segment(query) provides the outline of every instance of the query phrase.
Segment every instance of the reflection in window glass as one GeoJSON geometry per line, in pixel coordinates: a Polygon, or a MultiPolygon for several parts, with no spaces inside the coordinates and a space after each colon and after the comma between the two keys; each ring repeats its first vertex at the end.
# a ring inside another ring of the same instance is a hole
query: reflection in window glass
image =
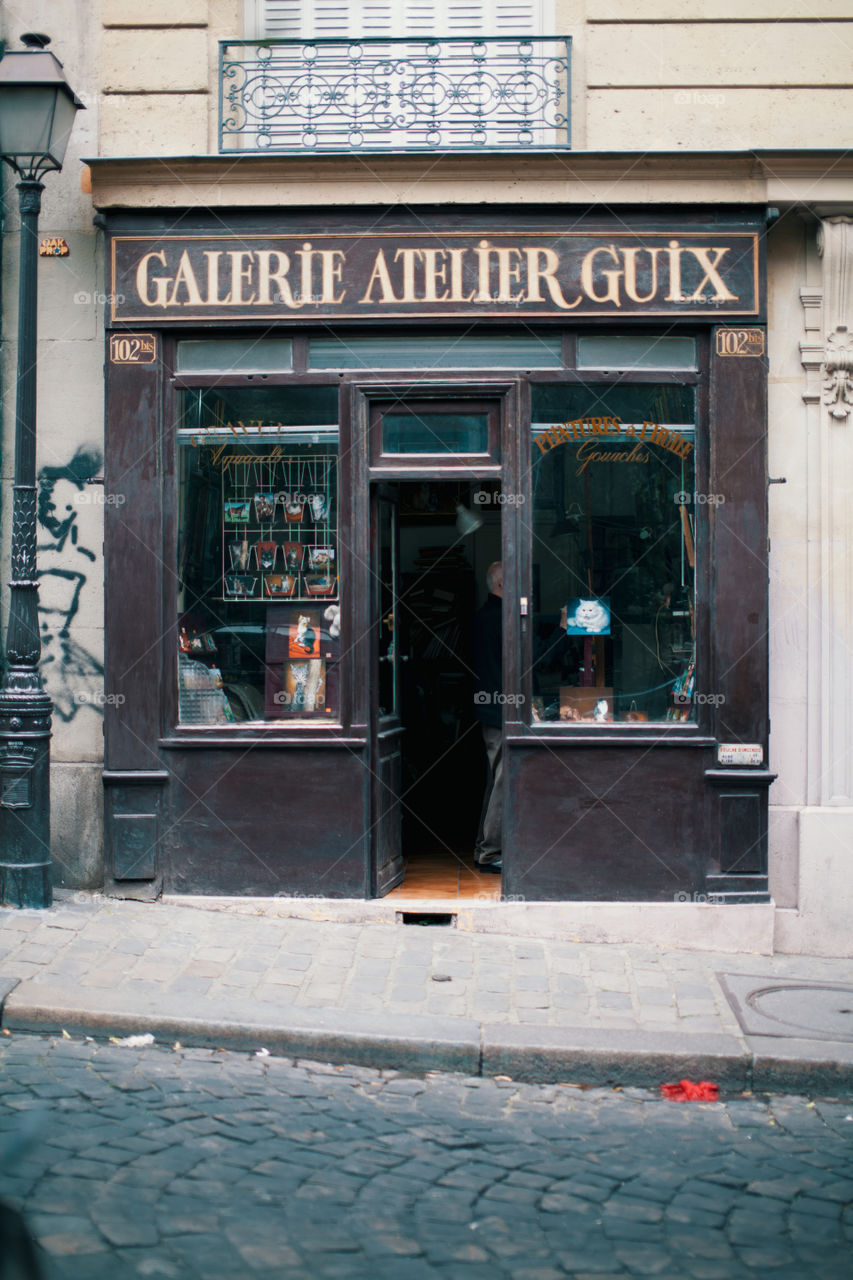
{"type": "Polygon", "coordinates": [[[471,334],[432,335],[419,332],[416,337],[400,335],[327,337],[309,339],[308,367],[315,370],[336,369],[495,368],[500,369],[561,368],[561,335],[528,333],[507,335],[471,334]]]}
{"type": "Polygon", "coordinates": [[[338,673],[340,636],[337,460],[337,426],[298,421],[299,393],[274,388],[264,392],[219,389],[184,393],[183,413],[178,434],[178,650],[179,720],[181,724],[204,725],[249,721],[334,719],[339,713],[338,673]]]}
{"type": "Polygon", "coordinates": [[[695,416],[693,387],[634,385],[552,384],[534,389],[534,422],[532,434],[533,504],[533,719],[567,722],[692,720],[695,685],[695,416]]]}
{"type": "Polygon", "coordinates": [[[392,454],[451,454],[486,453],[488,449],[488,415],[469,413],[435,413],[424,411],[416,413],[385,413],[382,418],[382,452],[392,454]]]}
{"type": "Polygon", "coordinates": [[[223,339],[183,340],[177,343],[177,371],[182,373],[195,372],[215,373],[234,372],[283,372],[292,369],[292,344],[290,340],[281,338],[267,339],[250,336],[245,338],[223,339]]]}
{"type": "Polygon", "coordinates": [[[583,335],[578,337],[578,368],[627,369],[637,368],[659,370],[696,369],[696,343],[693,337],[652,335],[641,334],[628,336],[612,335],[583,335]]]}

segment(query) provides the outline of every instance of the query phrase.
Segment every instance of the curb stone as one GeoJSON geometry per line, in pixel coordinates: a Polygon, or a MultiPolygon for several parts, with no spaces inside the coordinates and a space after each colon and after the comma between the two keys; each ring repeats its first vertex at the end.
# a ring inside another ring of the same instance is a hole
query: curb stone
{"type": "Polygon", "coordinates": [[[189,1012],[173,996],[160,1011],[127,1011],[110,992],[87,992],[88,1009],[70,1001],[64,992],[31,984],[21,990],[15,979],[3,1005],[2,1027],[10,1032],[88,1035],[98,1039],[148,1032],[164,1044],[254,1052],[263,1047],[272,1055],[422,1073],[429,1071],[459,1072],[471,1076],[505,1075],[523,1082],[648,1087],[683,1078],[712,1080],[727,1092],[804,1092],[847,1097],[853,1090],[853,1046],[797,1041],[774,1046],[743,1044],[726,1035],[480,1024],[470,1019],[419,1015],[363,1014],[331,1009],[285,1008],[246,1000],[239,1007],[211,1009],[207,1015],[189,1012]]]}

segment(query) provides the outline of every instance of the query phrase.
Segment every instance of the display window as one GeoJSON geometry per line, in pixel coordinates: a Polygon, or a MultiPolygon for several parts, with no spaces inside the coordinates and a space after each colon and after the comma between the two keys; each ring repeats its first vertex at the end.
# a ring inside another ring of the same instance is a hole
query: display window
{"type": "Polygon", "coordinates": [[[695,719],[697,682],[696,621],[696,516],[700,496],[696,491],[696,386],[667,383],[607,383],[579,381],[532,387],[532,507],[529,525],[532,542],[533,588],[531,641],[532,721],[542,723],[675,722],[695,719]]]}
{"type": "Polygon", "coordinates": [[[179,724],[218,725],[240,722],[336,720],[339,714],[340,604],[337,395],[334,388],[216,388],[182,390],[178,439],[178,647],[177,664],[179,724]]]}

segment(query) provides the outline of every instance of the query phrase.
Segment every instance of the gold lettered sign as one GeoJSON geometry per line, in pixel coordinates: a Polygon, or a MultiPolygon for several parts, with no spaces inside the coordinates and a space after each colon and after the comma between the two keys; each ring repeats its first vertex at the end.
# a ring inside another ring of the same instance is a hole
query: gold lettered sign
{"type": "Polygon", "coordinates": [[[765,355],[765,331],[760,328],[728,328],[716,330],[716,355],[726,357],[759,357],[765,355]]]}
{"type": "Polygon", "coordinates": [[[149,333],[138,334],[123,333],[111,335],[109,348],[110,354],[110,362],[114,364],[152,364],[156,359],[156,335],[149,333]]]}
{"type": "Polygon", "coordinates": [[[265,235],[167,235],[156,237],[117,234],[111,239],[111,318],[114,323],[258,320],[360,319],[414,316],[450,317],[626,316],[759,317],[762,305],[757,231],[709,230],[599,231],[378,232],[265,235]]]}

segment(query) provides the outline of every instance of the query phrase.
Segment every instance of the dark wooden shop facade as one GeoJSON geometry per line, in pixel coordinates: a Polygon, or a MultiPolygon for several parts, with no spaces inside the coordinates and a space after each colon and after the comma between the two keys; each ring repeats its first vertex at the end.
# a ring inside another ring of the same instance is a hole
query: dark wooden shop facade
{"type": "Polygon", "coordinates": [[[398,694],[405,681],[398,603],[399,518],[415,485],[456,487],[465,508],[488,502],[503,557],[504,896],[526,900],[673,901],[704,894],[726,901],[767,901],[767,521],[764,209],[519,210],[481,209],[232,212],[215,218],[115,212],[108,219],[109,310],[106,367],[106,832],[110,891],[376,898],[400,882],[404,864],[407,734],[398,694]],[[223,668],[237,634],[254,655],[240,716],[188,714],[195,683],[223,668]],[[335,482],[289,526],[269,468],[280,459],[317,488],[317,461],[333,458],[335,482]],[[294,688],[311,664],[287,663],[299,612],[303,610],[323,687],[313,715],[294,713],[294,688]],[[199,478],[204,451],[210,462],[248,468],[242,498],[199,478]],[[542,646],[556,626],[555,657],[543,676],[542,646]],[[599,626],[583,622],[583,608],[612,615],[599,626]]]}

